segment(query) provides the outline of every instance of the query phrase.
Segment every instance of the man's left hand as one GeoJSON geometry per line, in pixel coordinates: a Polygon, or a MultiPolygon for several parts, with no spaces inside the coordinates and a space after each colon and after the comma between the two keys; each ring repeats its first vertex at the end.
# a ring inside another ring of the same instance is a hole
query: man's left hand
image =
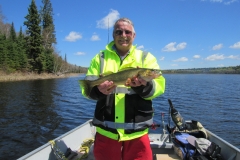
{"type": "Polygon", "coordinates": [[[146,86],[147,83],[148,82],[142,79],[137,77],[132,77],[134,78],[130,78],[126,81],[125,85],[128,86],[133,87],[137,87],[142,85],[146,86]]]}

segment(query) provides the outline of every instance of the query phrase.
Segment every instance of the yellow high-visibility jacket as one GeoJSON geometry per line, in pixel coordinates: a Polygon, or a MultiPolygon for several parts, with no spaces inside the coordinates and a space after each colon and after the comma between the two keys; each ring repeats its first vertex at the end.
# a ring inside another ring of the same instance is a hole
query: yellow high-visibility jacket
{"type": "MultiPolygon", "coordinates": [[[[97,128],[97,132],[109,138],[121,141],[129,140],[137,138],[142,136],[148,133],[148,128],[152,125],[153,121],[153,112],[152,99],[164,93],[165,89],[165,78],[161,76],[148,82],[146,86],[132,87],[127,87],[123,85],[117,87],[114,94],[106,95],[102,94],[98,89],[97,86],[93,87],[88,98],[92,99],[97,100],[93,121],[93,123],[97,128]]],[[[105,73],[113,72],[114,73],[124,68],[133,67],[147,68],[154,69],[160,69],[156,59],[151,53],[146,52],[136,49],[136,46],[132,46],[130,50],[128,55],[122,60],[116,52],[114,42],[112,42],[107,45],[105,50],[102,51],[93,58],[87,72],[85,79],[88,80],[93,80],[98,79],[100,74],[105,73]]],[[[83,88],[82,90],[83,95],[85,96],[83,88]]]]}

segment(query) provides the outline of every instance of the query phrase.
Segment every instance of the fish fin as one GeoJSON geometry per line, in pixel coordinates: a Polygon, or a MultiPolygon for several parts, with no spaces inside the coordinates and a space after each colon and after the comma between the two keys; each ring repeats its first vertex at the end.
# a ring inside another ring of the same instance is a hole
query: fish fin
{"type": "Polygon", "coordinates": [[[115,73],[111,71],[107,71],[109,72],[106,72],[100,75],[102,76],[102,77],[115,73]]]}
{"type": "Polygon", "coordinates": [[[92,87],[91,86],[91,81],[87,80],[79,80],[80,87],[82,90],[82,94],[87,97],[89,97],[92,87]]]}
{"type": "Polygon", "coordinates": [[[127,68],[122,68],[118,71],[122,71],[132,69],[137,69],[134,67],[125,67],[127,68]]]}

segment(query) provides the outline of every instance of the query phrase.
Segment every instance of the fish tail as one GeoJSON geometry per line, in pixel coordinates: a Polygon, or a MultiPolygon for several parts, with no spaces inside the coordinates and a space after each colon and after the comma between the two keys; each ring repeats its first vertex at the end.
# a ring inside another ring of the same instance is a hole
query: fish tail
{"type": "Polygon", "coordinates": [[[82,94],[87,97],[89,97],[91,89],[92,89],[91,85],[91,81],[87,80],[79,80],[80,87],[82,90],[82,94]]]}

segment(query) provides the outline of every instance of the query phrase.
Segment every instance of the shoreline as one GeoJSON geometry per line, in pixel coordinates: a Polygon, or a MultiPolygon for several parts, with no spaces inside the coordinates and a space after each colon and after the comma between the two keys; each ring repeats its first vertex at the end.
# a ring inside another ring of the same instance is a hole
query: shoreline
{"type": "Polygon", "coordinates": [[[14,73],[10,74],[0,73],[0,82],[5,82],[22,81],[30,80],[51,79],[64,78],[78,76],[82,74],[85,74],[83,73],[70,73],[59,75],[44,73],[40,74],[32,73],[14,73]]]}

